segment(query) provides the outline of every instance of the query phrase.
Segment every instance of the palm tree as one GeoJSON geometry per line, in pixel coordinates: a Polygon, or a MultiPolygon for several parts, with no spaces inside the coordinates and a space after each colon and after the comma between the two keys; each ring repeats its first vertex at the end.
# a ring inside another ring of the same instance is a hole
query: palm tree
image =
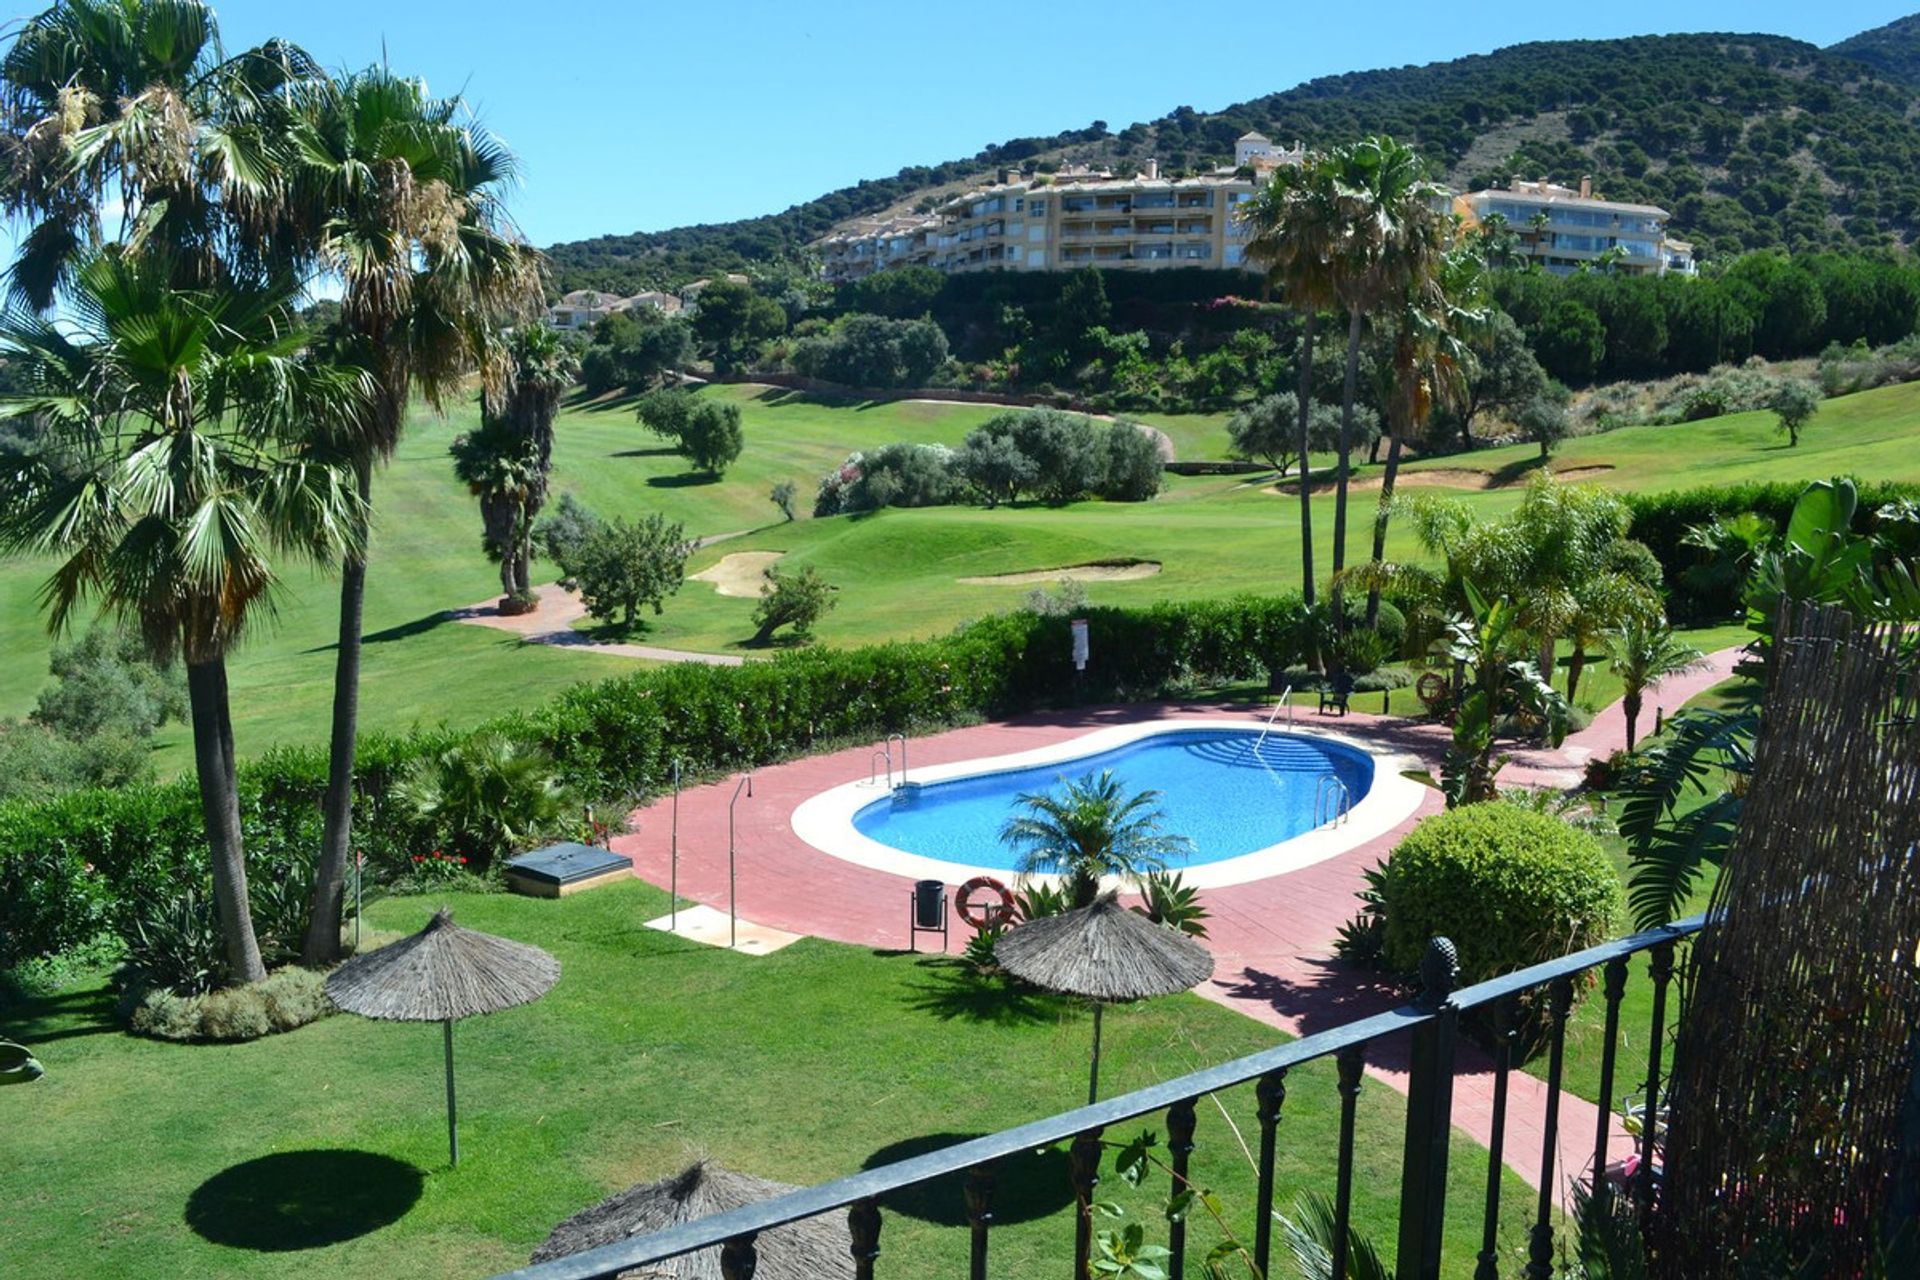
{"type": "Polygon", "coordinates": [[[1333,259],[1340,237],[1329,169],[1320,153],[1308,153],[1298,166],[1283,166],[1242,206],[1238,216],[1249,233],[1244,257],[1265,269],[1267,285],[1276,285],[1300,316],[1302,331],[1296,392],[1298,399],[1298,453],[1301,460],[1299,487],[1302,552],[1302,597],[1310,608],[1316,600],[1309,462],[1309,427],[1312,404],[1312,365],[1317,315],[1336,304],[1333,259]]]}
{"type": "Polygon", "coordinates": [[[1349,478],[1361,343],[1369,314],[1409,294],[1413,283],[1429,275],[1445,240],[1436,234],[1437,210],[1443,190],[1424,178],[1424,164],[1412,149],[1383,135],[1333,150],[1326,158],[1337,211],[1333,286],[1349,317],[1335,504],[1331,603],[1335,629],[1344,631],[1343,587],[1349,478]]]}
{"type": "Polygon", "coordinates": [[[500,560],[504,595],[521,603],[531,599],[530,566],[533,550],[533,525],[546,501],[552,465],[553,427],[562,397],[579,371],[579,359],[549,326],[539,323],[515,331],[507,340],[506,387],[498,393],[482,393],[482,428],[456,438],[451,447],[456,474],[479,499],[487,551],[500,560]]]}
{"type": "Polygon", "coordinates": [[[176,269],[161,256],[108,250],[78,264],[60,325],[18,310],[0,320],[0,352],[20,358],[33,392],[9,398],[0,413],[35,418],[43,438],[38,451],[11,459],[0,493],[0,548],[59,560],[42,593],[56,631],[87,601],[136,627],[156,660],[184,659],[197,773],[218,913],[231,979],[249,983],[265,976],[249,910],[225,659],[255,617],[271,607],[276,550],[328,561],[351,549],[362,525],[358,503],[344,474],[316,461],[306,446],[308,432],[337,430],[364,410],[365,382],[333,366],[304,362],[290,330],[291,284],[203,293],[171,288],[176,269]]]}
{"type": "Polygon", "coordinates": [[[1635,748],[1637,722],[1647,690],[1656,688],[1667,678],[1704,668],[1707,661],[1701,652],[1676,639],[1667,625],[1637,614],[1628,618],[1618,629],[1608,632],[1604,638],[1610,671],[1622,680],[1627,749],[1631,752],[1635,748]]]}
{"type": "MultiPolygon", "coordinates": [[[[1404,439],[1424,426],[1436,404],[1460,404],[1466,395],[1466,377],[1474,359],[1465,339],[1490,321],[1479,259],[1462,246],[1435,254],[1425,236],[1446,237],[1445,221],[1436,213],[1428,230],[1409,239],[1419,263],[1409,264],[1408,294],[1393,321],[1387,365],[1392,381],[1386,398],[1388,451],[1374,524],[1371,563],[1377,569],[1383,559],[1404,439]]],[[[1375,626],[1381,591],[1377,578],[1369,587],[1365,618],[1367,627],[1375,626]]]]}
{"type": "Polygon", "coordinates": [[[491,731],[477,735],[430,759],[420,760],[396,788],[396,800],[445,838],[459,857],[471,860],[475,873],[484,873],[494,858],[558,821],[569,802],[549,757],[539,748],[491,731]]]}
{"type": "Polygon", "coordinates": [[[1058,873],[1066,876],[1074,908],[1090,906],[1098,895],[1101,877],[1118,876],[1139,885],[1147,875],[1163,870],[1170,859],[1187,856],[1192,844],[1186,837],[1165,835],[1160,829],[1166,817],[1156,806],[1160,793],[1151,789],[1127,795],[1111,769],[1067,783],[1063,793],[1023,793],[1016,802],[1027,811],[1006,820],[1000,838],[1020,851],[1021,874],[1058,873]]]}
{"type": "MultiPolygon", "coordinates": [[[[363,508],[370,510],[373,469],[392,454],[403,432],[409,396],[417,390],[437,408],[496,349],[488,336],[528,314],[541,297],[540,255],[515,237],[500,202],[515,173],[511,154],[486,132],[463,120],[460,99],[433,100],[421,84],[377,68],[305,88],[292,134],[297,160],[291,180],[293,208],[319,268],[342,281],[342,350],[369,372],[376,388],[373,409],[362,429],[342,436],[334,445],[354,473],[363,508]]],[[[337,957],[351,821],[368,538],[363,533],[343,567],[328,780],[312,917],[302,949],[303,962],[316,965],[337,957]]],[[[489,380],[500,387],[498,363],[492,363],[489,380]]]]}
{"type": "Polygon", "coordinates": [[[21,24],[0,68],[0,151],[10,179],[0,186],[0,202],[9,216],[28,224],[8,276],[14,299],[44,311],[80,262],[100,244],[113,241],[164,251],[180,285],[209,288],[231,273],[258,274],[267,264],[285,265],[288,251],[277,177],[283,157],[289,88],[318,74],[312,59],[297,47],[275,40],[232,57],[222,55],[214,10],[199,0],[64,0],[21,24]],[[104,226],[102,211],[116,206],[118,226],[104,226]]]}

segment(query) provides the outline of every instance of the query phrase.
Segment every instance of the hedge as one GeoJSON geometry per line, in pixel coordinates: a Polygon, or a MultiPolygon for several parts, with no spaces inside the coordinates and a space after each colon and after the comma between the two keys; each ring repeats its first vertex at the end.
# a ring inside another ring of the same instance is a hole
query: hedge
{"type": "MultiPolygon", "coordinates": [[[[1670,617],[1677,622],[1721,621],[1737,613],[1744,579],[1738,574],[1709,572],[1709,555],[1683,542],[1690,529],[1751,511],[1769,520],[1777,528],[1784,528],[1794,506],[1808,486],[1803,482],[1751,482],[1656,493],[1630,493],[1622,495],[1631,517],[1626,536],[1647,545],[1661,563],[1668,592],[1670,617]]],[[[1920,499],[1920,486],[1889,482],[1856,482],[1859,500],[1854,523],[1855,532],[1870,533],[1879,528],[1878,509],[1901,499],[1920,499]]]]}
{"type": "Polygon", "coordinates": [[[1519,805],[1498,801],[1457,807],[1424,820],[1396,846],[1381,870],[1379,890],[1385,929],[1383,960],[1396,972],[1416,971],[1431,937],[1448,936],[1458,949],[1461,985],[1473,984],[1604,941],[1619,907],[1622,888],[1617,874],[1594,835],[1519,805]]]}
{"type": "MultiPolygon", "coordinates": [[[[1201,683],[1256,678],[1302,661],[1321,622],[1294,598],[1282,596],[1161,604],[1145,610],[1088,609],[1091,661],[1084,674],[1072,670],[1069,620],[1024,613],[990,616],[940,639],[839,650],[806,650],[734,668],[680,664],[575,687],[535,710],[482,725],[544,746],[568,782],[584,793],[627,804],[661,791],[677,758],[691,777],[765,765],[827,746],[1058,706],[1153,698],[1201,683]]],[[[189,777],[151,785],[71,793],[49,802],[0,804],[0,967],[62,951],[125,927],[134,906],[173,899],[183,886],[205,886],[208,879],[197,790],[189,777]]],[[[242,818],[256,917],[295,909],[320,833],[327,764],[323,749],[276,750],[241,768],[242,818]]],[[[416,759],[443,751],[460,736],[444,731],[396,737],[369,735],[359,744],[354,841],[377,880],[401,876],[432,837],[391,800],[394,785],[416,759]]]]}

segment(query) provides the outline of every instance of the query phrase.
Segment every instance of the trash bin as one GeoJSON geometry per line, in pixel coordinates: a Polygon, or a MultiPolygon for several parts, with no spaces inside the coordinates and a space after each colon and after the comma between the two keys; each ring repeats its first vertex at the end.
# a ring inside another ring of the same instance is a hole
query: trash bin
{"type": "Polygon", "coordinates": [[[933,879],[916,881],[914,893],[914,908],[915,926],[921,929],[938,930],[943,926],[945,903],[945,886],[942,881],[933,879]]]}

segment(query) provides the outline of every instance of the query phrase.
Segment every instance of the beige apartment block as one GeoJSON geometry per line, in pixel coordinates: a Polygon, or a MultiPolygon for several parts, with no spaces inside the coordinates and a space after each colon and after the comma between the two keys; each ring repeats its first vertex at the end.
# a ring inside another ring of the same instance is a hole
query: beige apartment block
{"type": "Polygon", "coordinates": [[[819,241],[826,278],[845,281],[893,266],[925,265],[949,274],[988,270],[1071,270],[1087,266],[1121,270],[1150,270],[1189,267],[1242,269],[1246,232],[1235,213],[1279,164],[1299,163],[1303,150],[1276,148],[1266,137],[1253,132],[1238,140],[1234,165],[1196,176],[1162,177],[1156,162],[1150,160],[1139,174],[1121,178],[1108,171],[1073,167],[1029,177],[1003,172],[999,181],[949,198],[930,214],[856,224],[819,241]]]}

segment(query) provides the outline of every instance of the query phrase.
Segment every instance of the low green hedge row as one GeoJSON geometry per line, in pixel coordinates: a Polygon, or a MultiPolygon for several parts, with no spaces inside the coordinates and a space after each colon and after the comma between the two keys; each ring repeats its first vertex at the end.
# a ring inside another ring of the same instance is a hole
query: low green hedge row
{"type": "MultiPolygon", "coordinates": [[[[1782,529],[1807,485],[1803,482],[1751,482],[1654,493],[1627,493],[1623,497],[1631,516],[1627,536],[1646,545],[1660,562],[1668,593],[1669,616],[1677,622],[1721,621],[1738,613],[1745,574],[1731,562],[1716,564],[1713,556],[1684,542],[1691,529],[1752,511],[1782,529]]],[[[1879,509],[1902,499],[1920,500],[1920,486],[1897,482],[1857,482],[1859,502],[1855,518],[1856,532],[1869,533],[1880,529],[1879,509]]]]}
{"type": "MultiPolygon", "coordinates": [[[[623,804],[657,793],[668,783],[675,758],[688,778],[762,765],[827,746],[1058,706],[1156,697],[1208,682],[1254,678],[1299,663],[1325,624],[1292,596],[1159,604],[1146,610],[1088,609],[1091,661],[1085,673],[1073,670],[1069,620],[1024,613],[989,616],[941,639],[840,650],[804,650],[734,668],[682,664],[575,687],[532,712],[508,716],[487,726],[542,745],[579,792],[623,804]]],[[[70,949],[111,930],[126,933],[133,911],[208,883],[196,784],[190,776],[160,784],[70,794],[46,803],[0,805],[0,967],[70,949]]],[[[272,751],[241,769],[242,816],[257,927],[286,932],[278,917],[298,914],[320,832],[327,759],[322,749],[272,751]]],[[[443,731],[403,736],[368,736],[360,742],[354,837],[374,880],[402,876],[437,837],[392,799],[395,784],[417,758],[445,750],[460,735],[443,731]]]]}

